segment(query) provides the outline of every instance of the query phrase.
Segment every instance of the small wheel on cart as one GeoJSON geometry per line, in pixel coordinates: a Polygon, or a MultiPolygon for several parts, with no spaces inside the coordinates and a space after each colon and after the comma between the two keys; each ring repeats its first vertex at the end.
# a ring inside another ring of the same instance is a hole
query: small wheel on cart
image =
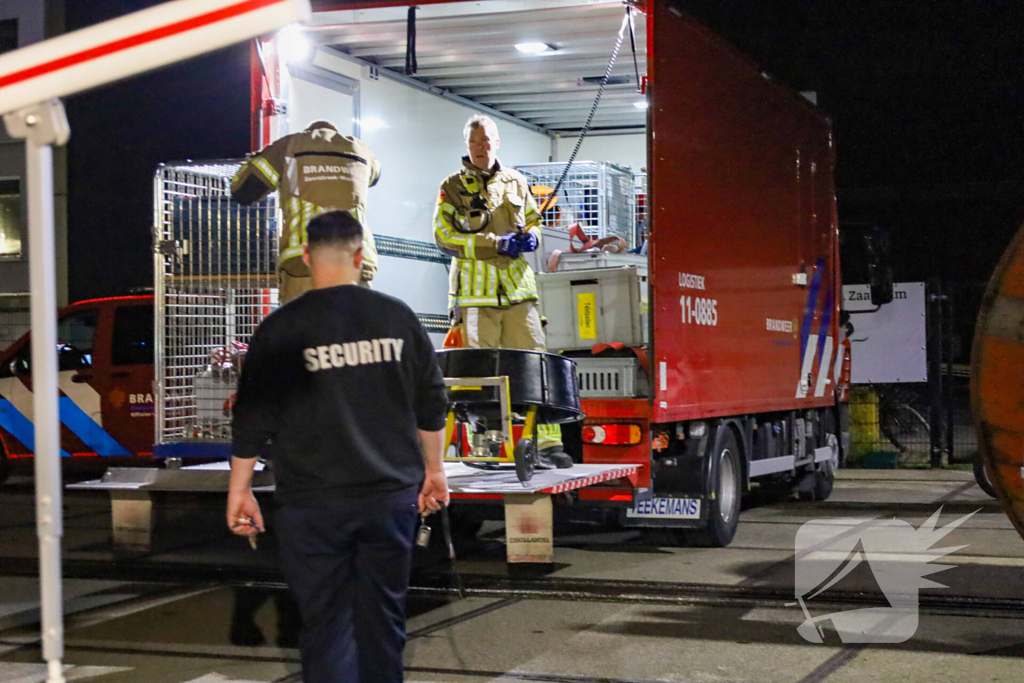
{"type": "Polygon", "coordinates": [[[514,450],[514,457],[516,473],[519,480],[524,484],[529,482],[533,476],[536,459],[537,451],[536,447],[532,440],[523,438],[516,443],[514,450]]]}

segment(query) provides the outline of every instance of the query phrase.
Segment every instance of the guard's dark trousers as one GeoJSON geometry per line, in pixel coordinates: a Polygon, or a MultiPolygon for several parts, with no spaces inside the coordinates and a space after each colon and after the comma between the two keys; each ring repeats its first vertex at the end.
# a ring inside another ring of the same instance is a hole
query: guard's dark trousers
{"type": "Polygon", "coordinates": [[[403,679],[402,653],[405,643],[405,600],[409,582],[417,509],[417,490],[409,489],[401,492],[371,496],[331,506],[284,506],[276,511],[276,525],[285,577],[299,603],[303,624],[300,648],[304,683],[400,683],[403,679]]]}

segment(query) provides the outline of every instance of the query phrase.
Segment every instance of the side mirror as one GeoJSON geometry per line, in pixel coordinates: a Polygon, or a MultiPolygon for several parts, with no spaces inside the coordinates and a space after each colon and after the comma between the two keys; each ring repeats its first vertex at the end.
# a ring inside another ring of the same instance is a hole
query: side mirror
{"type": "Polygon", "coordinates": [[[865,236],[870,294],[872,305],[877,307],[891,302],[894,297],[894,286],[889,236],[886,231],[875,226],[865,236]]]}

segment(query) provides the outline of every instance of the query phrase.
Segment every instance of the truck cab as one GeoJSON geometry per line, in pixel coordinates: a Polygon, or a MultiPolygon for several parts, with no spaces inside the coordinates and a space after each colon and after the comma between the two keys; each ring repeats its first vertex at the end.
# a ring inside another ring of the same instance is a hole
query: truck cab
{"type": "MultiPolygon", "coordinates": [[[[58,312],[59,407],[61,423],[61,455],[84,469],[122,464],[150,463],[154,431],[153,374],[153,295],[143,295],[87,300],[65,307],[58,312]]],[[[34,424],[31,333],[24,335],[0,355],[0,480],[11,470],[31,462],[34,449],[34,424]]]]}

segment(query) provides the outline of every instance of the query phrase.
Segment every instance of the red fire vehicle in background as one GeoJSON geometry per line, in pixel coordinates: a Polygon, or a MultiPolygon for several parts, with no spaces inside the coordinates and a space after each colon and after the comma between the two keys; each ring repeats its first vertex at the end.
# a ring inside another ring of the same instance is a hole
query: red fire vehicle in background
{"type": "MultiPolygon", "coordinates": [[[[59,407],[61,422],[61,456],[74,460],[77,467],[92,468],[123,464],[152,463],[154,401],[153,396],[153,296],[144,295],[82,301],[61,309],[58,314],[59,407]]],[[[0,481],[18,461],[32,455],[34,448],[32,366],[30,336],[26,334],[0,355],[0,481]]]]}

